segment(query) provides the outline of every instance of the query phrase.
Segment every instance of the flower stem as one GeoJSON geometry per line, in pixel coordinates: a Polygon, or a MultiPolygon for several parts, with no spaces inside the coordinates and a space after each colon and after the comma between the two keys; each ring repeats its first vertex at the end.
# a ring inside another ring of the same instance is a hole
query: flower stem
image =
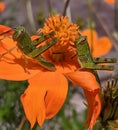
{"type": "Polygon", "coordinates": [[[114,22],[116,31],[118,34],[118,0],[115,0],[115,4],[114,15],[115,13],[114,22]]]}
{"type": "Polygon", "coordinates": [[[34,19],[32,11],[32,7],[31,0],[26,0],[26,7],[28,19],[30,24],[31,30],[33,32],[35,32],[36,31],[34,19]]]}
{"type": "Polygon", "coordinates": [[[113,44],[115,49],[117,50],[115,51],[118,51],[118,47],[117,43],[116,43],[108,29],[108,28],[98,14],[95,9],[94,7],[93,10],[93,11],[98,21],[99,21],[105,32],[108,36],[113,44]]]}
{"type": "Polygon", "coordinates": [[[22,130],[22,128],[26,120],[25,116],[22,117],[24,118],[22,118],[20,123],[17,129],[18,130],[22,130]]]}
{"type": "Polygon", "coordinates": [[[50,0],[46,0],[49,12],[53,11],[52,10],[51,0],[50,2],[50,0]]]}
{"type": "Polygon", "coordinates": [[[113,35],[115,40],[116,40],[117,43],[118,41],[118,0],[115,0],[114,9],[114,25],[115,31],[113,35]]]}
{"type": "Polygon", "coordinates": [[[93,31],[92,33],[93,25],[93,16],[92,11],[93,13],[92,8],[92,1],[90,0],[88,0],[88,4],[89,18],[89,27],[91,30],[91,44],[90,42],[91,46],[90,50],[91,48],[91,53],[93,53],[93,31]]]}

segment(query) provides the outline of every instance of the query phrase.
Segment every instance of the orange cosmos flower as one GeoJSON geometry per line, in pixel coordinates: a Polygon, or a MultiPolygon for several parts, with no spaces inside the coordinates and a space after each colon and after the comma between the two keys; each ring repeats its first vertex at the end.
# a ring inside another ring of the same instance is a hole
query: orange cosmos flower
{"type": "Polygon", "coordinates": [[[115,0],[105,0],[106,3],[110,4],[114,4],[115,2],[115,0]]]}
{"type": "MultiPolygon", "coordinates": [[[[118,130],[118,128],[115,128],[115,130],[118,130]]],[[[118,124],[118,119],[116,121],[118,124]]]]}
{"type": "Polygon", "coordinates": [[[0,12],[3,12],[5,8],[5,2],[0,2],[0,12]]]}
{"type": "Polygon", "coordinates": [[[100,38],[98,38],[98,35],[96,31],[95,30],[87,29],[86,29],[82,34],[87,36],[87,38],[91,52],[93,56],[94,57],[98,57],[102,56],[106,54],[111,50],[112,46],[112,45],[108,37],[104,36],[100,38]],[[92,36],[91,38],[91,34],[92,32],[92,36]]]}
{"type": "MultiPolygon", "coordinates": [[[[98,94],[100,89],[95,77],[93,74],[87,71],[80,71],[76,69],[79,68],[79,65],[75,58],[72,59],[73,54],[75,54],[72,50],[73,48],[69,46],[72,41],[73,43],[78,34],[78,27],[74,24],[69,22],[68,17],[58,16],[50,16],[45,23],[44,28],[39,31],[43,32],[47,34],[53,30],[56,34],[54,35],[59,38],[59,42],[53,46],[45,52],[43,54],[47,60],[54,64],[56,69],[55,71],[49,71],[41,67],[34,59],[28,58],[27,70],[30,73],[26,73],[24,70],[25,63],[22,57],[22,53],[16,49],[9,53],[4,56],[0,61],[0,78],[8,80],[28,80],[29,84],[28,88],[25,91],[21,96],[21,100],[26,116],[30,123],[32,129],[36,121],[37,121],[40,126],[44,125],[43,124],[45,119],[49,119],[55,116],[55,115],[60,109],[65,101],[68,90],[68,84],[67,79],[71,80],[75,84],[82,87],[85,93],[86,98],[88,103],[88,113],[86,122],[89,130],[92,130],[93,125],[94,125],[99,114],[101,109],[101,105],[100,100],[98,94]]],[[[1,40],[0,47],[0,54],[2,54],[8,50],[16,44],[11,38],[6,38],[1,40]]],[[[7,29],[9,27],[3,26],[7,29]]],[[[44,45],[47,41],[43,43],[44,45]]],[[[36,38],[36,36],[33,37],[36,38]]]]}

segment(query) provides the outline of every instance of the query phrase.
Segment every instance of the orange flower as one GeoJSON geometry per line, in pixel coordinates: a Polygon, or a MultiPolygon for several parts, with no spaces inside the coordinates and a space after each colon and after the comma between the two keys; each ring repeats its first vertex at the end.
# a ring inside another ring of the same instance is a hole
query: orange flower
{"type": "MultiPolygon", "coordinates": [[[[47,33],[47,34],[53,30],[56,32],[55,36],[59,38],[59,42],[45,52],[43,54],[47,60],[48,60],[55,65],[56,70],[54,71],[49,71],[41,67],[34,59],[28,58],[27,57],[28,62],[27,67],[26,65],[28,73],[27,74],[24,70],[25,63],[21,53],[18,49],[15,49],[11,52],[3,57],[2,58],[0,62],[0,77],[1,79],[12,80],[28,80],[29,84],[28,88],[25,90],[24,94],[21,95],[21,100],[26,116],[29,121],[32,129],[36,121],[38,122],[40,126],[42,126],[45,119],[49,119],[55,116],[55,115],[60,109],[65,101],[68,90],[68,84],[67,79],[71,80],[74,84],[78,84],[77,85],[82,87],[85,93],[86,98],[88,103],[88,110],[87,121],[88,129],[91,130],[96,121],[101,109],[101,105],[100,100],[98,94],[100,89],[95,77],[93,74],[87,71],[80,71],[76,69],[79,68],[79,65],[75,58],[70,58],[73,56],[74,52],[72,51],[73,47],[70,47],[70,43],[73,42],[78,35],[78,27],[74,24],[70,23],[68,18],[67,17],[59,16],[51,16],[46,22],[43,29],[39,30],[42,32],[47,33]]],[[[8,50],[16,44],[13,40],[9,38],[4,38],[6,39],[1,40],[0,47],[0,54],[2,54],[8,50]]],[[[47,42],[47,41],[43,43],[44,44],[48,43],[47,42]]]]}
{"type": "Polygon", "coordinates": [[[112,45],[108,37],[104,36],[100,38],[98,38],[98,35],[96,31],[95,30],[87,29],[81,33],[86,36],[87,36],[87,38],[91,52],[93,56],[93,57],[97,57],[102,56],[108,53],[112,47],[112,45]],[[92,32],[92,37],[91,35],[92,32]]]}
{"type": "Polygon", "coordinates": [[[0,2],[0,12],[3,12],[5,8],[5,2],[0,2]]]}
{"type": "Polygon", "coordinates": [[[105,0],[106,3],[110,4],[114,4],[115,2],[115,0],[105,0]]]}
{"type": "MultiPolygon", "coordinates": [[[[118,128],[115,128],[115,130],[118,130],[118,128]]],[[[118,119],[116,121],[118,124],[118,119]]]]}

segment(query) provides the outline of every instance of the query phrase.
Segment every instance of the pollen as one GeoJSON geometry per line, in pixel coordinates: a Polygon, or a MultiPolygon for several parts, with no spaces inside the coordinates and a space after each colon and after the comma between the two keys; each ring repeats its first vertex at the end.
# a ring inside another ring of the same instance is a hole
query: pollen
{"type": "Polygon", "coordinates": [[[54,38],[55,37],[59,38],[58,39],[58,43],[50,48],[49,50],[51,58],[52,58],[52,60],[56,62],[64,60],[64,55],[68,50],[68,49],[72,43],[73,45],[75,40],[78,36],[79,28],[76,24],[70,22],[68,17],[66,15],[65,17],[60,15],[56,15],[58,16],[50,16],[46,21],[43,28],[38,31],[45,33],[43,34],[47,34],[53,31],[55,32],[54,38]]]}

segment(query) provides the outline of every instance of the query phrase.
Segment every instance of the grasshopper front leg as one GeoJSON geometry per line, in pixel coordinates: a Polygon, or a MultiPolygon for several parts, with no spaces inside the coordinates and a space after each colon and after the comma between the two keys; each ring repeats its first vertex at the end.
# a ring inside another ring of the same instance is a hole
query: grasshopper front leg
{"type": "MultiPolygon", "coordinates": [[[[38,45],[44,41],[48,39],[56,33],[53,31],[48,34],[47,35],[41,34],[41,37],[34,40],[33,39],[33,43],[35,46],[38,45]]],[[[40,35],[40,34],[39,33],[39,35],[40,35]]]]}
{"type": "Polygon", "coordinates": [[[34,49],[30,54],[29,52],[28,56],[33,58],[37,60],[40,65],[49,70],[54,71],[55,70],[55,66],[48,61],[40,55],[52,46],[56,44],[58,40],[59,39],[55,38],[54,39],[43,46],[39,46],[41,47],[34,49]]]}

